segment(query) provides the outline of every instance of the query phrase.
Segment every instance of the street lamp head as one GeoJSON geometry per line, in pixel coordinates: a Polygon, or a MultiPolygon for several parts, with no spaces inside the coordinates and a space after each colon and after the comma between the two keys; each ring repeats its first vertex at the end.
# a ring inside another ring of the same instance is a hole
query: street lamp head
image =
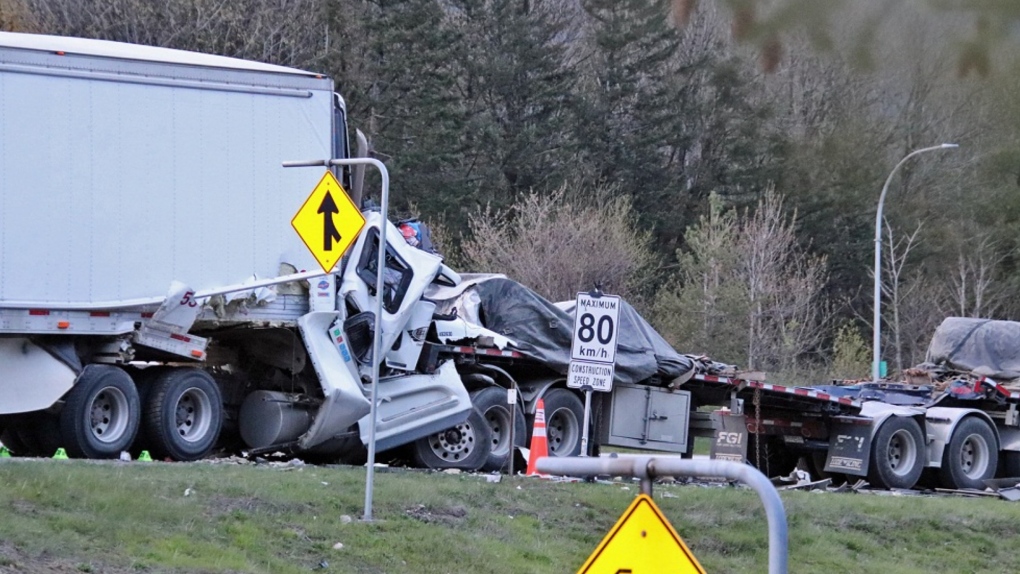
{"type": "Polygon", "coordinates": [[[893,168],[883,186],[876,213],[875,232],[874,286],[873,343],[872,379],[876,381],[880,379],[880,343],[881,315],[880,311],[881,299],[881,225],[883,204],[890,183],[897,170],[910,158],[922,153],[944,149],[959,148],[958,144],[952,143],[941,143],[943,144],[917,149],[904,156],[893,168]]]}

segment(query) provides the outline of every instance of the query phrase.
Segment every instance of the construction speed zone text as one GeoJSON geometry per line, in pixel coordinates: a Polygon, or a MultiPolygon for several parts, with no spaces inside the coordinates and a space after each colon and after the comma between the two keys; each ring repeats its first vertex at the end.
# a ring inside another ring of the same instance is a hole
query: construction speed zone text
{"type": "Polygon", "coordinates": [[[612,390],[612,386],[615,368],[612,364],[593,363],[581,361],[571,361],[569,365],[567,385],[571,388],[582,388],[589,385],[594,391],[608,392],[612,390]]]}

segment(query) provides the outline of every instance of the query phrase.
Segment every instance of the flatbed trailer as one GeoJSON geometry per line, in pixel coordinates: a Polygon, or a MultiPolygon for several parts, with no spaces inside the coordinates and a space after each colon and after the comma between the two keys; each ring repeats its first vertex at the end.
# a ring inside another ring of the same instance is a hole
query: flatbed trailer
{"type": "Polygon", "coordinates": [[[710,374],[696,374],[683,385],[697,405],[723,407],[713,412],[691,412],[691,435],[712,437],[713,458],[747,461],[773,476],[791,472],[800,461],[817,477],[864,477],[875,487],[909,489],[919,485],[961,489],[985,489],[985,479],[1020,475],[1020,418],[1017,414],[1020,394],[986,377],[955,377],[937,386],[884,382],[863,382],[812,387],[793,387],[710,374]]]}

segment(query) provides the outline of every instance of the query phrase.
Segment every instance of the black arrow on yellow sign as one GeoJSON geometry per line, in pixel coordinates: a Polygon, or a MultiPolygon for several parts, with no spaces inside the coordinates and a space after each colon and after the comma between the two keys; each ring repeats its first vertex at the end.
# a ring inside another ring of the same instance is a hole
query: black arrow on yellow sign
{"type": "Polygon", "coordinates": [[[333,221],[333,215],[339,213],[339,209],[329,192],[327,191],[316,213],[323,214],[323,230],[324,242],[323,247],[324,251],[332,251],[333,241],[340,242],[341,236],[333,221]]]}

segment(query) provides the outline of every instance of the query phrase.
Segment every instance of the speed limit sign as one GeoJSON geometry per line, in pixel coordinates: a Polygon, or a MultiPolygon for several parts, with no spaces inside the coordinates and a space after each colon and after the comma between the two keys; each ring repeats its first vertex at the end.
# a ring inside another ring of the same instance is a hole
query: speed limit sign
{"type": "Polygon", "coordinates": [[[575,309],[575,320],[572,343],[571,360],[568,375],[568,386],[575,388],[590,386],[595,390],[604,391],[611,391],[615,367],[620,306],[621,302],[619,296],[607,295],[594,296],[590,293],[578,293],[575,309]]]}

